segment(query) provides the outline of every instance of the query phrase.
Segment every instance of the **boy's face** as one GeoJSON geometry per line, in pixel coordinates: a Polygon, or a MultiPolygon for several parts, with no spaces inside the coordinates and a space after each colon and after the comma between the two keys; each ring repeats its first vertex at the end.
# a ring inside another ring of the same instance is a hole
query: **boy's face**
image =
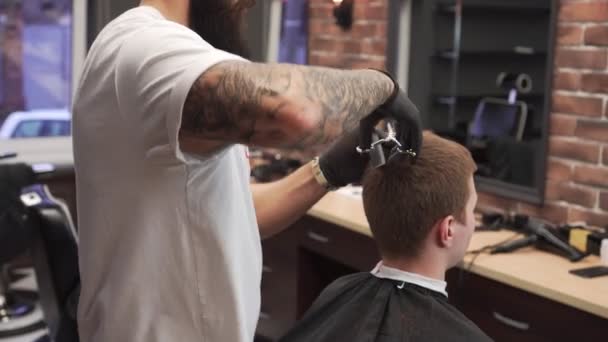
{"type": "Polygon", "coordinates": [[[476,207],[478,198],[473,178],[473,175],[469,179],[469,197],[465,207],[463,221],[465,222],[454,221],[455,236],[454,241],[453,250],[451,254],[452,258],[451,257],[450,267],[457,265],[463,258],[467,250],[476,225],[474,214],[475,207],[476,207]]]}

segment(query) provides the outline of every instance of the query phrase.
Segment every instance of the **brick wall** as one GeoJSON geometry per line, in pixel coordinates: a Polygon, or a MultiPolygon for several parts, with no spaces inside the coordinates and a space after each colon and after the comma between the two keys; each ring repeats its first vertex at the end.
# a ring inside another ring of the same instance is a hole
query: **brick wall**
{"type": "Polygon", "coordinates": [[[364,68],[368,67],[379,68],[385,68],[385,55],[387,40],[387,0],[369,0],[365,1],[355,0],[353,11],[353,24],[350,30],[344,31],[335,24],[335,19],[333,15],[333,2],[329,0],[309,0],[309,64],[346,68],[364,68]]]}
{"type": "MultiPolygon", "coordinates": [[[[546,204],[540,207],[484,193],[480,193],[480,207],[516,212],[541,217],[553,222],[586,221],[590,225],[603,226],[608,224],[608,11],[608,0],[562,0],[559,14],[555,54],[553,103],[550,121],[549,152],[547,163],[546,194],[546,204]]],[[[345,32],[335,25],[330,0],[310,0],[309,64],[351,68],[362,67],[384,67],[387,30],[387,0],[355,0],[353,28],[345,32]]]]}
{"type": "Polygon", "coordinates": [[[603,226],[608,224],[608,85],[608,0],[562,0],[559,14],[555,52],[553,102],[551,114],[546,186],[546,203],[544,207],[538,207],[503,199],[486,194],[482,195],[483,205],[506,208],[516,211],[540,216],[554,222],[577,221],[585,221],[590,225],[603,226]]]}

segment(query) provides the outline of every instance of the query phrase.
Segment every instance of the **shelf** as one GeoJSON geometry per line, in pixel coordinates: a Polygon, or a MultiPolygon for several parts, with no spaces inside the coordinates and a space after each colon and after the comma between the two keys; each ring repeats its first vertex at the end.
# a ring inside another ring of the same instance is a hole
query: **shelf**
{"type": "MultiPolygon", "coordinates": [[[[433,95],[434,103],[439,105],[452,106],[458,103],[467,102],[478,102],[482,98],[489,97],[502,98],[506,99],[508,95],[505,91],[505,93],[489,93],[474,95],[458,95],[454,96],[437,94],[433,95]]],[[[518,94],[517,100],[536,100],[541,99],[544,95],[540,93],[531,93],[529,94],[518,94]]]]}
{"type": "Polygon", "coordinates": [[[539,57],[546,58],[546,51],[536,50],[534,48],[523,46],[517,46],[510,50],[490,50],[484,51],[480,50],[476,51],[468,50],[470,51],[460,51],[459,55],[453,50],[444,50],[436,52],[432,57],[449,60],[457,59],[457,57],[462,58],[491,57],[539,57]]]}
{"type": "MultiPolygon", "coordinates": [[[[515,13],[519,14],[523,13],[528,14],[550,14],[551,9],[545,6],[538,4],[513,4],[505,3],[499,4],[478,3],[474,4],[467,4],[463,5],[462,10],[463,15],[470,13],[478,13],[497,12],[515,14],[515,13]]],[[[435,11],[440,14],[449,15],[454,15],[456,12],[456,4],[437,4],[435,11]]]]}

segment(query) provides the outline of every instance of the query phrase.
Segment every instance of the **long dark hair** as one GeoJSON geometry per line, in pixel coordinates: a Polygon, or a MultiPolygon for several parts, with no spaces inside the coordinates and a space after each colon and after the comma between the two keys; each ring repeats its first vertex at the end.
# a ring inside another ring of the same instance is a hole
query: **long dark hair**
{"type": "Polygon", "coordinates": [[[191,0],[189,16],[190,28],[198,34],[206,41],[216,48],[243,56],[248,58],[248,48],[242,37],[244,11],[255,4],[255,0],[191,0]]]}

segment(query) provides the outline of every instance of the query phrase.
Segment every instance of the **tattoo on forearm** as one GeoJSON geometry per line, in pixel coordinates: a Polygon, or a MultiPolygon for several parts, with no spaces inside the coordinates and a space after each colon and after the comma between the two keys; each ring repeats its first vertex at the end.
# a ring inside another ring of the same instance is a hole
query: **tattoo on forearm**
{"type": "Polygon", "coordinates": [[[347,130],[354,129],[361,118],[368,114],[385,101],[392,91],[393,85],[387,77],[379,72],[349,71],[318,67],[287,65],[274,65],[233,62],[220,64],[210,69],[195,83],[187,97],[183,112],[182,133],[197,135],[213,140],[232,140],[245,143],[260,141],[279,147],[301,148],[326,143],[347,130]],[[313,134],[296,137],[273,124],[280,121],[282,114],[300,111],[299,115],[313,115],[316,129],[313,134]]]}

